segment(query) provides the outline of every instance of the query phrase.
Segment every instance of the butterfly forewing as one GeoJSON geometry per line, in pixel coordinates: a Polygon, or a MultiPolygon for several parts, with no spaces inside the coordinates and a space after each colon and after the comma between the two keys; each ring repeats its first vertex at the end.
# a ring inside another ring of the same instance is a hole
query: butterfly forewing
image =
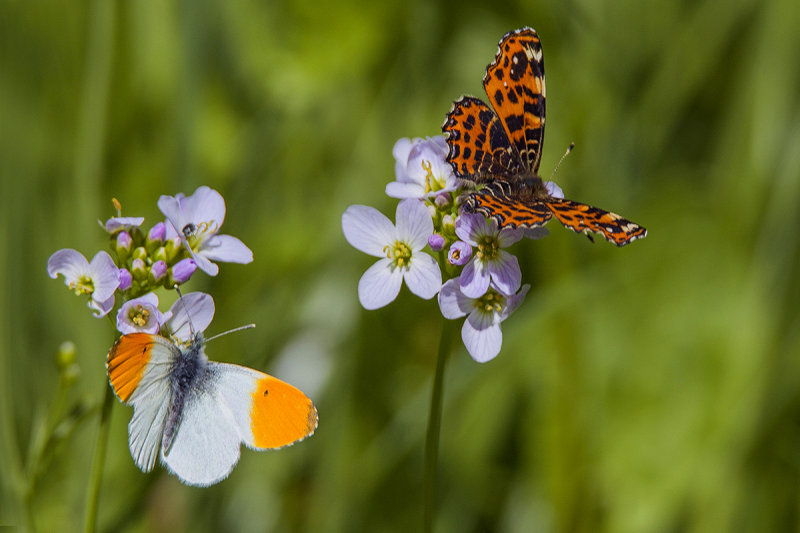
{"type": "Polygon", "coordinates": [[[568,200],[552,198],[544,203],[553,213],[556,218],[566,227],[578,233],[588,234],[591,232],[601,234],[604,238],[618,246],[623,246],[639,238],[644,238],[647,234],[646,229],[616,214],[585,204],[568,200]]]}
{"type": "Polygon", "coordinates": [[[442,127],[443,132],[447,133],[447,141],[449,148],[447,160],[452,166],[457,176],[478,180],[480,176],[509,175],[523,170],[498,117],[486,104],[477,98],[466,96],[455,102],[442,127]]]}
{"type": "Polygon", "coordinates": [[[534,30],[529,27],[507,33],[500,42],[496,59],[488,66],[483,82],[489,101],[503,124],[507,137],[527,169],[536,173],[539,167],[545,122],[545,79],[541,44],[538,36],[534,30]]]}

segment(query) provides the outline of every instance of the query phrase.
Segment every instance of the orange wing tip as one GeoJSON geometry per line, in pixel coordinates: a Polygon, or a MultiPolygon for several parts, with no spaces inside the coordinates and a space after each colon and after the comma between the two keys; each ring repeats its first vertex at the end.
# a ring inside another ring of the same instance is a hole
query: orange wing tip
{"type": "Polygon", "coordinates": [[[153,344],[151,336],[147,334],[128,334],[117,340],[108,353],[106,365],[109,380],[115,393],[123,403],[127,401],[139,385],[151,356],[151,349],[153,344]]]}
{"type": "Polygon", "coordinates": [[[310,399],[298,389],[289,384],[270,376],[258,380],[256,389],[252,394],[251,427],[254,447],[261,449],[275,449],[287,446],[313,435],[318,425],[318,413],[310,399]]]}

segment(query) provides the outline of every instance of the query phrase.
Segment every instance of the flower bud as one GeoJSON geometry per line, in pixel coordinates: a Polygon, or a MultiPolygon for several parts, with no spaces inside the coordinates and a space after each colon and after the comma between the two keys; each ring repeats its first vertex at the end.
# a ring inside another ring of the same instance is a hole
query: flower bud
{"type": "Polygon", "coordinates": [[[150,229],[147,238],[147,243],[150,244],[152,243],[163,244],[166,236],[166,226],[163,222],[159,222],[150,229]]]}
{"type": "Polygon", "coordinates": [[[59,347],[56,356],[56,362],[59,370],[63,370],[75,363],[76,355],[76,347],[74,343],[70,341],[64,341],[59,347]]]}
{"type": "Polygon", "coordinates": [[[436,233],[432,233],[428,239],[428,243],[431,249],[435,252],[441,251],[444,247],[446,243],[446,239],[441,235],[436,233]]]}
{"type": "Polygon", "coordinates": [[[122,263],[129,257],[132,248],[133,240],[131,236],[128,232],[123,230],[118,232],[116,238],[116,244],[115,249],[117,256],[122,263]]]}
{"type": "Polygon", "coordinates": [[[169,263],[173,262],[182,251],[184,250],[180,238],[176,236],[171,239],[167,240],[164,246],[167,258],[166,261],[169,263]]]}
{"type": "Polygon", "coordinates": [[[454,234],[455,232],[454,220],[453,216],[448,214],[442,218],[442,232],[448,234],[454,234]]]}
{"type": "Polygon", "coordinates": [[[140,258],[136,258],[132,261],[132,265],[131,272],[134,279],[138,281],[143,281],[147,278],[148,272],[144,261],[140,258]]]}
{"type": "Polygon", "coordinates": [[[172,267],[169,278],[171,285],[180,284],[187,282],[198,267],[192,258],[188,258],[180,261],[172,267]]]}
{"type": "Polygon", "coordinates": [[[124,268],[119,269],[119,280],[120,282],[118,288],[121,291],[125,291],[131,288],[133,278],[131,272],[124,268]]]}
{"type": "Polygon", "coordinates": [[[59,347],[56,357],[56,363],[59,369],[63,383],[67,386],[73,385],[79,374],[79,367],[76,362],[76,347],[74,343],[70,341],[64,341],[59,347]]]}
{"type": "Polygon", "coordinates": [[[448,263],[458,266],[462,266],[468,262],[472,254],[472,248],[468,243],[459,240],[453,243],[450,248],[448,254],[448,263]]]}
{"type": "Polygon", "coordinates": [[[167,264],[163,261],[157,261],[150,267],[150,273],[149,280],[153,283],[157,283],[161,281],[164,277],[167,272],[167,264]]]}
{"type": "Polygon", "coordinates": [[[146,256],[148,255],[146,249],[143,247],[139,246],[133,250],[132,257],[135,261],[137,259],[143,260],[148,257],[146,256]]]}
{"type": "Polygon", "coordinates": [[[435,205],[440,209],[444,208],[450,205],[452,198],[451,194],[448,192],[442,192],[437,195],[434,200],[435,205]]]}
{"type": "Polygon", "coordinates": [[[164,246],[160,246],[154,250],[151,254],[151,258],[155,261],[162,261],[167,262],[167,254],[164,246]]]}

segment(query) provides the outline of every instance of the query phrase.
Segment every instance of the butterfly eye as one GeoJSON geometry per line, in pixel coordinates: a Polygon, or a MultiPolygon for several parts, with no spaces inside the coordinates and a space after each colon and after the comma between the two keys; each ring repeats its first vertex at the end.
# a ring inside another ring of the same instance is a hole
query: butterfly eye
{"type": "Polygon", "coordinates": [[[186,224],[182,229],[182,232],[186,238],[188,238],[195,234],[197,228],[196,227],[193,223],[188,223],[190,224],[186,224]]]}

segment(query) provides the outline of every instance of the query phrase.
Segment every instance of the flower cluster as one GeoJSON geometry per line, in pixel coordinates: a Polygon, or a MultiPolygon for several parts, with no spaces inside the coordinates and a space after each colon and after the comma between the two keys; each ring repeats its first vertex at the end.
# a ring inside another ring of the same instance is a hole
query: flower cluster
{"type": "MultiPolygon", "coordinates": [[[[198,268],[210,275],[217,275],[218,268],[214,261],[223,262],[248,263],[253,259],[252,252],[238,238],[218,233],[225,216],[225,204],[221,194],[203,185],[191,195],[162,196],[157,203],[166,220],[157,222],[146,231],[142,228],[144,217],[122,217],[120,204],[114,199],[117,215],[102,225],[110,237],[110,252],[99,251],[90,262],[78,251],[71,249],[60,249],[50,257],[47,264],[48,274],[54,279],[62,275],[67,286],[78,295],[87,296],[89,306],[97,317],[106,316],[118,303],[117,328],[123,334],[135,331],[157,332],[180,314],[169,311],[163,314],[158,311],[158,299],[154,291],[159,288],[172,288],[187,282],[198,268]]],[[[208,312],[207,305],[198,305],[198,309],[190,313],[196,326],[208,312]]],[[[194,301],[186,296],[187,306],[194,301]]]]}
{"type": "MultiPolygon", "coordinates": [[[[478,362],[489,361],[499,353],[502,343],[501,323],[520,305],[530,287],[523,285],[519,262],[505,249],[523,238],[539,239],[548,234],[546,229],[500,229],[495,222],[479,214],[461,213],[459,199],[465,189],[447,161],[448,147],[443,135],[426,139],[400,139],[394,147],[396,181],[386,185],[386,195],[400,200],[396,214],[396,225],[374,208],[361,205],[349,206],[341,218],[344,236],[352,246],[379,259],[362,277],[358,286],[359,300],[365,309],[375,309],[385,306],[396,298],[404,281],[412,293],[424,299],[430,299],[437,295],[441,312],[446,319],[466,318],[462,328],[462,339],[470,355],[478,362]]],[[[557,185],[548,181],[546,185],[551,196],[564,197],[557,185]]]]}

